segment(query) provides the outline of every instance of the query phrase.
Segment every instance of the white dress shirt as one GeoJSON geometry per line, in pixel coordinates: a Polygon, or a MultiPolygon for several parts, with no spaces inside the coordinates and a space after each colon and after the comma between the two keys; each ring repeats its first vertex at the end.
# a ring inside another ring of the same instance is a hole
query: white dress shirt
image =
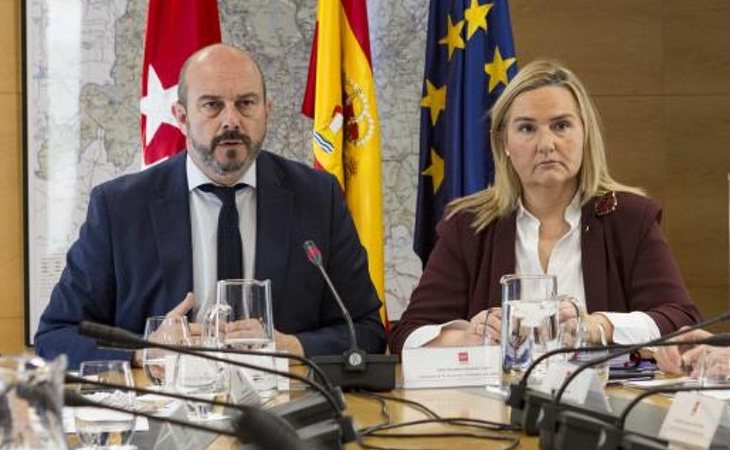
{"type": "MultiPolygon", "coordinates": [[[[203,191],[197,188],[206,183],[216,184],[200,170],[188,154],[186,164],[190,210],[193,266],[193,282],[196,304],[194,310],[195,322],[201,321],[208,305],[215,302],[217,275],[217,240],[218,218],[222,202],[215,194],[203,191]]],[[[254,161],[238,182],[247,186],[236,191],[236,204],[239,216],[239,228],[242,239],[244,279],[254,278],[255,274],[256,212],[256,161],[254,161]]]]}
{"type": "MultiPolygon", "coordinates": [[[[585,308],[585,290],[582,267],[581,228],[581,212],[580,197],[577,193],[564,213],[565,220],[569,225],[569,231],[558,240],[551,252],[548,262],[547,272],[543,272],[539,257],[539,220],[524,208],[520,200],[516,215],[516,238],[515,242],[516,274],[551,274],[557,276],[558,294],[574,296],[585,308]]],[[[628,313],[602,312],[614,327],[613,341],[618,344],[635,344],[658,338],[661,334],[656,324],[648,314],[638,311],[628,313]]],[[[418,347],[424,345],[437,337],[443,328],[466,329],[467,323],[463,321],[452,321],[439,325],[428,325],[417,328],[406,339],[403,347],[418,347]]]]}
{"type": "MultiPolygon", "coordinates": [[[[585,307],[585,290],[582,267],[581,230],[581,212],[580,197],[577,193],[566,210],[564,218],[569,225],[569,231],[558,240],[551,252],[546,273],[557,276],[558,293],[573,296],[585,307]]],[[[524,208],[520,199],[516,217],[516,235],[515,250],[517,274],[544,274],[540,263],[538,246],[540,221],[524,208]]],[[[656,324],[648,314],[638,311],[628,313],[602,312],[612,324],[614,328],[613,341],[618,344],[635,344],[658,338],[661,334],[656,324]]]]}

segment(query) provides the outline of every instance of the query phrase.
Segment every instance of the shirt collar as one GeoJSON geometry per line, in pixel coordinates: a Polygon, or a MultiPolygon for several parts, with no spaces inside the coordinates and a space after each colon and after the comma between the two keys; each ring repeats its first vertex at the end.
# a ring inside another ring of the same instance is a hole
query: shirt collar
{"type": "MultiPolygon", "coordinates": [[[[576,193],[566,209],[564,216],[565,220],[569,225],[571,230],[579,226],[581,217],[581,201],[580,203],[581,196],[579,192],[576,193]]],[[[520,197],[518,199],[518,203],[516,215],[516,219],[518,223],[525,222],[534,222],[539,224],[539,220],[525,208],[520,197]]]]}
{"type": "MultiPolygon", "coordinates": [[[[201,185],[209,183],[217,184],[202,172],[198,166],[193,161],[189,154],[186,157],[186,170],[189,193],[201,185]]],[[[236,184],[241,183],[256,189],[257,176],[256,175],[256,166],[257,162],[255,159],[250,166],[238,181],[236,184]]]]}

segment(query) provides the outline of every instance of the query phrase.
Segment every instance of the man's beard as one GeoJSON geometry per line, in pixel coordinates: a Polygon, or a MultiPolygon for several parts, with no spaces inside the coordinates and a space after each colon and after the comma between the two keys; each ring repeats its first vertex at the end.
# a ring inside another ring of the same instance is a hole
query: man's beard
{"type": "Polygon", "coordinates": [[[256,158],[261,151],[262,141],[254,142],[248,135],[241,133],[237,130],[227,130],[212,139],[210,145],[206,146],[192,137],[191,138],[193,149],[204,165],[209,168],[217,175],[224,176],[245,171],[256,158]],[[239,161],[236,149],[231,149],[227,150],[224,162],[219,162],[214,156],[214,152],[219,143],[227,140],[238,140],[246,147],[247,151],[245,157],[239,161]]]}

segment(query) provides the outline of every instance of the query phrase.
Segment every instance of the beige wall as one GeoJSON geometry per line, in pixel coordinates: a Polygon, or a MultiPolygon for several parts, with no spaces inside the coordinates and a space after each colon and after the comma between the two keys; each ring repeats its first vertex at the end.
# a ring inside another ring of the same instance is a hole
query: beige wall
{"type": "MultiPolygon", "coordinates": [[[[510,0],[518,57],[523,62],[538,56],[549,56],[562,60],[581,76],[595,97],[604,118],[611,166],[616,177],[625,182],[646,187],[665,207],[664,226],[691,292],[707,317],[728,309],[728,173],[730,169],[730,35],[725,25],[730,22],[730,2],[723,0],[614,0],[610,2],[577,0],[510,0]]],[[[0,54],[4,63],[0,67],[0,141],[6,147],[0,163],[0,282],[0,353],[21,351],[23,343],[22,207],[19,18],[19,0],[0,0],[0,54]]]]}
{"type": "Polygon", "coordinates": [[[19,9],[18,0],[0,0],[0,79],[0,141],[3,147],[0,151],[0,353],[14,353],[22,350],[24,338],[23,329],[23,314],[22,215],[22,167],[21,122],[22,124],[20,81],[20,48],[19,9]]]}

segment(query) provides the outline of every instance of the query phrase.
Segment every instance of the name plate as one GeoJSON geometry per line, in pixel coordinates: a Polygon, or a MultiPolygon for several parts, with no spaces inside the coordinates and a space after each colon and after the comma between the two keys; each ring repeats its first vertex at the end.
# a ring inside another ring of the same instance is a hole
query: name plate
{"type": "Polygon", "coordinates": [[[464,386],[480,386],[498,383],[501,375],[500,350],[498,346],[469,346],[467,347],[431,347],[409,348],[403,349],[401,357],[404,388],[434,388],[464,386]]]}
{"type": "MultiPolygon", "coordinates": [[[[566,388],[562,397],[563,401],[569,401],[583,405],[596,410],[605,411],[609,411],[609,405],[604,393],[602,384],[595,369],[589,368],[577,375],[566,388]]],[[[543,380],[537,387],[537,389],[550,395],[554,395],[568,377],[576,370],[577,366],[568,362],[554,361],[549,364],[547,372],[543,380]]]]}
{"type": "Polygon", "coordinates": [[[713,442],[722,443],[726,446],[728,435],[726,406],[724,401],[698,394],[697,392],[679,392],[675,397],[671,407],[665,418],[658,436],[670,442],[670,447],[709,448],[713,442]]]}

